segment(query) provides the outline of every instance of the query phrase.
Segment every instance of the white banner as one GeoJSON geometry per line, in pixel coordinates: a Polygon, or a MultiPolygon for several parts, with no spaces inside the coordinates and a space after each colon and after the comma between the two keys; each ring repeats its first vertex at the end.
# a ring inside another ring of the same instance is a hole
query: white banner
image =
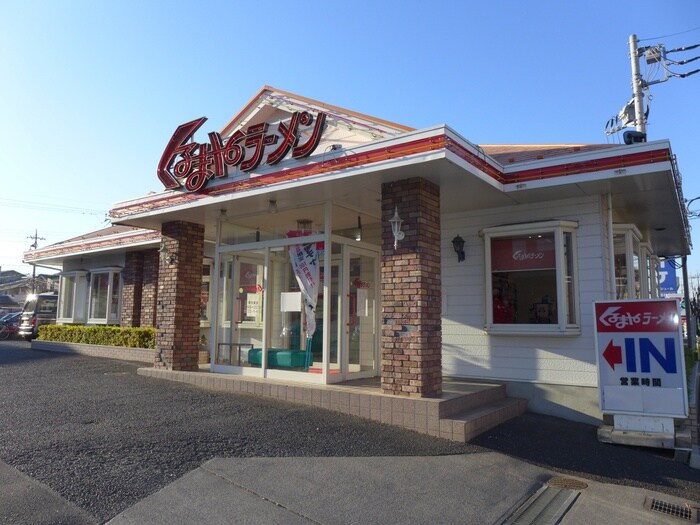
{"type": "Polygon", "coordinates": [[[320,273],[318,252],[315,243],[307,243],[289,246],[289,254],[295,275],[304,299],[306,335],[307,339],[311,339],[316,329],[315,309],[317,304],[320,273]]]}

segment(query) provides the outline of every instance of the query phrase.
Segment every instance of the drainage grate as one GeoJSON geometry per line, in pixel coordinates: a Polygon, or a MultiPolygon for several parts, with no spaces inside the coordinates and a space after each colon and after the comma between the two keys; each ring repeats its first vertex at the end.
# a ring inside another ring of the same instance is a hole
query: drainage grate
{"type": "Polygon", "coordinates": [[[572,506],[580,494],[579,491],[563,488],[558,488],[545,485],[532,496],[510,517],[504,523],[504,525],[549,525],[559,523],[561,519],[572,506]]]}
{"type": "Polygon", "coordinates": [[[689,504],[683,505],[674,504],[646,496],[644,504],[645,509],[657,512],[693,523],[698,523],[698,507],[691,507],[689,504]]]}
{"type": "Polygon", "coordinates": [[[567,489],[580,490],[586,489],[588,487],[587,483],[577,479],[554,476],[548,480],[547,485],[551,487],[567,489]]]}

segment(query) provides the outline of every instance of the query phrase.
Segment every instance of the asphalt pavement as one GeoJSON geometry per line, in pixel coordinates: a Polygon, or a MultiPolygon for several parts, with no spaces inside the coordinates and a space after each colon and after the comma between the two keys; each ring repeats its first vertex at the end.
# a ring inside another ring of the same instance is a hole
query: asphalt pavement
{"type": "Polygon", "coordinates": [[[700,501],[700,472],[674,460],[671,452],[598,443],[595,427],[530,413],[499,426],[467,444],[459,444],[349,416],[284,402],[202,390],[191,386],[137,376],[139,364],[31,350],[24,341],[0,342],[0,523],[192,523],[499,523],[519,508],[551,479],[583,480],[586,486],[577,493],[562,523],[624,523],[675,523],[679,521],[642,508],[646,495],[679,507],[700,501]]]}

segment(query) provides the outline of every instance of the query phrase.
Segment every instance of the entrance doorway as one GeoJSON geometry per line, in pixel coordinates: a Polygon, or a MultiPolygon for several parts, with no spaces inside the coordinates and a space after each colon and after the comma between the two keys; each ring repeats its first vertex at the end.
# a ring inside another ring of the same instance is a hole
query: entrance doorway
{"type": "Polygon", "coordinates": [[[217,281],[216,343],[212,365],[213,371],[293,380],[330,383],[377,375],[379,358],[378,279],[378,253],[339,242],[332,242],[332,252],[327,259],[323,243],[314,243],[315,259],[311,259],[311,266],[318,264],[316,303],[309,299],[307,280],[315,277],[300,276],[301,270],[290,261],[300,246],[291,241],[285,246],[273,245],[254,249],[238,250],[230,248],[219,254],[216,273],[217,281]],[[330,259],[330,273],[326,275],[327,260],[330,259]]]}

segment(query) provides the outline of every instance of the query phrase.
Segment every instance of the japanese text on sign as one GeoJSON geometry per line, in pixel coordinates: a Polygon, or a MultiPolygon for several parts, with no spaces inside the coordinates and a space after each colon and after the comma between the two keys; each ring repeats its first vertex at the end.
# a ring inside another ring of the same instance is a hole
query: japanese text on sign
{"type": "Polygon", "coordinates": [[[594,303],[598,381],[601,412],[606,413],[662,417],[685,417],[688,409],[683,354],[683,346],[680,332],[678,304],[675,300],[663,299],[604,301],[594,303]]]}
{"type": "Polygon", "coordinates": [[[321,112],[314,118],[310,112],[294,112],[288,122],[279,122],[274,131],[269,132],[269,123],[250,125],[245,131],[239,130],[224,141],[218,132],[209,132],[209,144],[201,144],[190,140],[207,119],[203,117],[184,124],[178,127],[167,145],[159,163],[157,173],[159,179],[168,190],[184,186],[187,191],[195,192],[204,188],[210,179],[228,176],[229,169],[237,168],[244,172],[252,171],[263,162],[270,165],[278,164],[291,151],[292,158],[298,159],[308,157],[319,144],[325,124],[326,114],[321,112]],[[310,128],[310,136],[303,144],[298,145],[303,128],[310,128]],[[265,156],[268,146],[274,148],[265,156]]]}

